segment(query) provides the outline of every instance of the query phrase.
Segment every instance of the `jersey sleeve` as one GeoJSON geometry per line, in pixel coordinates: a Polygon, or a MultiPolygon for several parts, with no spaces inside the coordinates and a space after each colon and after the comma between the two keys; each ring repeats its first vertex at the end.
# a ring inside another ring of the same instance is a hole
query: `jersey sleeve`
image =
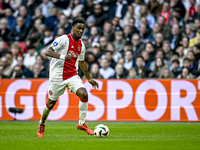
{"type": "Polygon", "coordinates": [[[66,43],[66,38],[63,36],[59,36],[61,37],[56,38],[50,46],[51,47],[53,48],[55,52],[59,52],[66,43]]]}
{"type": "Polygon", "coordinates": [[[84,61],[85,57],[85,51],[86,51],[84,43],[82,41],[82,50],[80,54],[78,59],[80,60],[78,61],[84,61]]]}

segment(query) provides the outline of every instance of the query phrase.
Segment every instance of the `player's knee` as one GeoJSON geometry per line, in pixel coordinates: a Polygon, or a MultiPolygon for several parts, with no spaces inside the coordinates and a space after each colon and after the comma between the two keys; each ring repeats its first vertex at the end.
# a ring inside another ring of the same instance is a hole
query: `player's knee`
{"type": "Polygon", "coordinates": [[[77,95],[78,95],[80,99],[88,99],[88,94],[86,90],[87,89],[80,89],[77,91],[77,95]]]}

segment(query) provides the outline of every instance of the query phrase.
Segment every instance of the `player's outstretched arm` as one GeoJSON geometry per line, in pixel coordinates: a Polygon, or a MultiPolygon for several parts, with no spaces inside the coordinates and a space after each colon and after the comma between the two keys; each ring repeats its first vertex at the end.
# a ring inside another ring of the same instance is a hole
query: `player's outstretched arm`
{"type": "Polygon", "coordinates": [[[88,71],[87,66],[85,62],[86,61],[79,61],[79,65],[84,74],[88,80],[89,83],[95,88],[99,88],[99,85],[95,80],[91,79],[90,75],[88,71]]]}
{"type": "Polygon", "coordinates": [[[65,55],[67,56],[63,55],[63,56],[55,52],[53,48],[51,46],[46,52],[45,54],[50,57],[57,58],[57,59],[70,60],[72,59],[72,56],[70,55],[65,55]]]}

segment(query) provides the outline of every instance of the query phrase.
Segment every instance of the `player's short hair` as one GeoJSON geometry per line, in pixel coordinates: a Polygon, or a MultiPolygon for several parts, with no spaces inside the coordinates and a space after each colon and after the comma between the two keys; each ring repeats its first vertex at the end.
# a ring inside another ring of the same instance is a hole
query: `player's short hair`
{"type": "Polygon", "coordinates": [[[83,23],[85,26],[85,21],[81,18],[75,18],[74,20],[73,18],[72,25],[72,26],[76,25],[78,23],[83,23]]]}

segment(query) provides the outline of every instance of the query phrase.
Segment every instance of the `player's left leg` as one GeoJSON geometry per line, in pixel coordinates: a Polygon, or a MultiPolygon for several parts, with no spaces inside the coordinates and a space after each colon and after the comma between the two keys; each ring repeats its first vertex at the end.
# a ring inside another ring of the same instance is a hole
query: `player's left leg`
{"type": "Polygon", "coordinates": [[[87,114],[88,104],[88,94],[86,89],[82,87],[80,88],[76,91],[76,95],[80,98],[79,105],[79,123],[77,125],[77,129],[82,130],[83,130],[88,134],[93,135],[94,133],[87,125],[85,122],[86,114],[87,114]]]}

